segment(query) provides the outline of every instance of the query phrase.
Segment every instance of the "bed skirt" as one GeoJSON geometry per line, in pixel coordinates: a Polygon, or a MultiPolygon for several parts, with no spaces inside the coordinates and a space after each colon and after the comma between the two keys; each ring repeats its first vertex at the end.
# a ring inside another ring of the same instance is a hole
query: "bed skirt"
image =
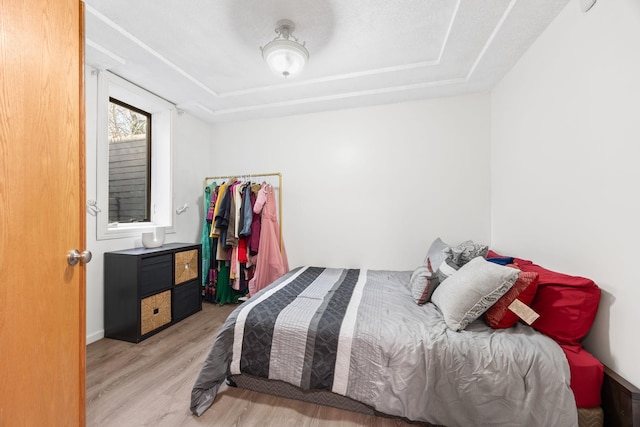
{"type": "MultiPolygon", "coordinates": [[[[416,422],[402,418],[381,413],[369,406],[344,396],[323,390],[305,390],[285,382],[274,380],[269,380],[245,374],[233,375],[229,377],[235,386],[253,391],[301,401],[328,406],[355,412],[371,415],[400,419],[410,423],[417,424],[416,422]]],[[[578,415],[579,427],[603,427],[603,412],[600,406],[593,408],[578,408],[578,415]]],[[[436,427],[438,426],[426,423],[418,423],[421,425],[436,427]]]]}

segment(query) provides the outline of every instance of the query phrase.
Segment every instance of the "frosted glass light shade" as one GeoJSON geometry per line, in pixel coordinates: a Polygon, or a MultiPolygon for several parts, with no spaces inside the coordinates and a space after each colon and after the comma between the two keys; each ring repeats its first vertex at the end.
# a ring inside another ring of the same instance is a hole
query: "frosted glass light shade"
{"type": "Polygon", "coordinates": [[[278,39],[270,42],[262,49],[262,55],[272,71],[277,75],[287,78],[295,75],[301,71],[309,57],[307,49],[302,45],[292,40],[282,40],[278,39]]]}

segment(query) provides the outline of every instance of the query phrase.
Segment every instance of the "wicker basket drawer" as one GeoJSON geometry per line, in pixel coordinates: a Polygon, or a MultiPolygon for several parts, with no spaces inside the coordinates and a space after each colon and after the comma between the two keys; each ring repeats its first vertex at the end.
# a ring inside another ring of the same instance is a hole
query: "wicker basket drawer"
{"type": "Polygon", "coordinates": [[[140,335],[144,335],[154,330],[171,322],[171,289],[145,298],[140,301],[141,311],[141,328],[140,335]]]}
{"type": "Polygon", "coordinates": [[[177,285],[198,278],[198,252],[197,248],[192,250],[184,251],[175,253],[175,284],[177,285]]]}

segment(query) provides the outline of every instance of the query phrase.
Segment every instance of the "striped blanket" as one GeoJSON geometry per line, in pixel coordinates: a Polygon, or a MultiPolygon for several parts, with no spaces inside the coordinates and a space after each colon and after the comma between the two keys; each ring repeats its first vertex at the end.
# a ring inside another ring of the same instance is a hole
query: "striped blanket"
{"type": "Polygon", "coordinates": [[[211,406],[219,388],[227,376],[241,373],[286,382],[305,389],[328,390],[364,403],[383,413],[446,426],[496,425],[563,426],[577,425],[576,407],[569,385],[569,369],[561,349],[551,340],[524,325],[505,330],[492,330],[479,320],[460,333],[447,329],[439,311],[431,304],[420,306],[414,303],[408,285],[410,272],[358,270],[303,267],[290,272],[234,310],[221,329],[192,390],[191,411],[198,416],[211,406]]]}

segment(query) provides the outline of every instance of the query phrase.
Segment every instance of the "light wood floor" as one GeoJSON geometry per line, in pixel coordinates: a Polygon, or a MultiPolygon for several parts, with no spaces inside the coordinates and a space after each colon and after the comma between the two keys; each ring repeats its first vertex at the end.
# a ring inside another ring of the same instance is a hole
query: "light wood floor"
{"type": "Polygon", "coordinates": [[[138,344],[106,339],[90,344],[87,348],[87,408],[86,412],[87,426],[112,426],[117,427],[160,426],[174,427],[181,426],[319,426],[416,426],[399,420],[365,415],[319,405],[281,398],[237,388],[222,386],[213,406],[199,418],[192,415],[189,409],[191,388],[210,349],[215,334],[235,305],[220,306],[204,303],[202,311],[138,344]]]}

